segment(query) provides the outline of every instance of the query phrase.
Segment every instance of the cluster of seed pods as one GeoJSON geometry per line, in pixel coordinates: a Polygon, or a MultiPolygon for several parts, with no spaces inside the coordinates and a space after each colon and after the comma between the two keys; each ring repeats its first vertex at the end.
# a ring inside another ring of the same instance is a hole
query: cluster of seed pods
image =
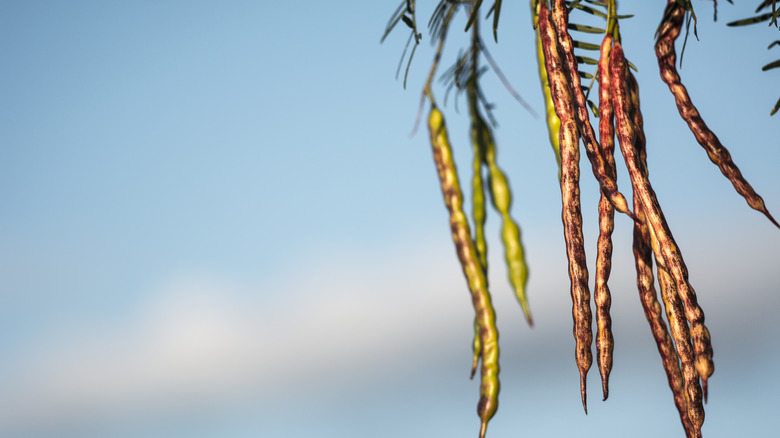
{"type": "Polygon", "coordinates": [[[597,324],[596,347],[604,399],[608,398],[608,384],[614,346],[610,315],[611,297],[607,282],[610,272],[615,209],[628,213],[615,183],[614,136],[616,132],[631,176],[634,195],[634,214],[629,214],[635,221],[635,249],[640,297],[663,359],[688,434],[694,436],[700,433],[703,414],[700,378],[705,382],[713,370],[709,333],[703,323],[703,315],[688,281],[684,265],[647,178],[643,136],[636,131],[642,127],[635,81],[631,81],[620,43],[608,31],[601,45],[598,65],[599,91],[599,139],[597,143],[588,117],[568,28],[568,12],[564,0],[552,0],[550,7],[542,0],[537,3],[538,24],[547,76],[556,113],[561,120],[559,138],[562,169],[561,183],[564,227],[572,292],[576,362],[580,371],[581,397],[586,412],[586,377],[592,361],[591,309],[579,197],[578,176],[579,135],[583,140],[588,156],[603,191],[599,203],[599,230],[594,297],[597,324]],[[668,336],[653,287],[651,251],[655,255],[673,337],[668,336]],[[679,378],[680,372],[678,362],[682,362],[683,378],[679,378]],[[693,343],[697,357],[688,346],[693,343]]]}
{"type": "Polygon", "coordinates": [[[453,2],[444,12],[436,57],[424,93],[431,105],[428,121],[430,141],[444,199],[449,214],[451,234],[461,266],[468,284],[475,312],[473,348],[472,379],[479,366],[480,374],[480,396],[476,411],[480,419],[480,438],[485,436],[488,423],[497,410],[500,385],[498,376],[499,370],[498,330],[487,279],[487,246],[484,228],[486,213],[486,191],[502,222],[502,237],[510,281],[530,325],[532,321],[525,292],[528,274],[519,227],[509,214],[511,203],[511,193],[506,175],[497,164],[495,143],[491,128],[479,111],[477,82],[478,70],[477,57],[479,44],[477,23],[473,23],[472,60],[465,81],[462,85],[466,92],[469,108],[471,140],[474,153],[472,185],[472,218],[476,232],[472,237],[468,218],[463,208],[464,198],[461,190],[452,150],[443,115],[436,105],[430,86],[430,82],[437,67],[449,24],[456,7],[453,2]]]}
{"type": "MultiPolygon", "coordinates": [[[[614,16],[610,15],[598,62],[599,106],[599,143],[595,141],[592,127],[589,123],[569,31],[567,6],[565,0],[533,1],[544,63],[543,85],[561,123],[549,125],[551,136],[556,132],[560,156],[564,232],[566,239],[574,317],[575,355],[580,374],[582,402],[586,408],[586,375],[591,365],[591,315],[580,209],[577,164],[580,137],[601,187],[594,299],[597,325],[596,347],[604,400],[608,395],[608,380],[612,364],[613,342],[610,313],[611,297],[607,282],[610,272],[615,209],[628,214],[634,220],[634,252],[640,300],[658,348],[684,429],[688,437],[700,437],[707,394],[707,383],[714,370],[709,330],[704,323],[704,315],[689,280],[685,264],[648,178],[645,141],[637,82],[630,71],[622,49],[614,16]],[[622,195],[617,191],[614,155],[615,134],[630,176],[634,197],[633,214],[623,207],[622,195]],[[662,298],[659,303],[654,286],[653,261],[662,298]]],[[[691,101],[675,67],[674,42],[680,31],[687,7],[678,0],[669,0],[660,28],[656,50],[662,78],[671,90],[681,115],[711,159],[753,208],[763,213],[777,226],[761,199],[743,177],[725,149],[704,122],[691,101]]],[[[614,1],[600,2],[614,14],[614,1]]]]}
{"type": "MultiPolygon", "coordinates": [[[[562,220],[568,262],[576,362],[579,372],[581,401],[587,414],[587,376],[593,361],[592,346],[595,338],[597,364],[601,378],[603,399],[607,400],[615,346],[610,313],[612,299],[608,283],[610,278],[615,211],[623,213],[633,222],[633,249],[640,302],[651,329],[686,437],[701,437],[708,380],[714,370],[710,335],[684,262],[649,180],[643,117],[640,109],[639,90],[621,46],[615,0],[582,0],[605,10],[606,29],[569,24],[569,7],[593,8],[564,0],[531,0],[540,74],[546,107],[546,121],[558,165],[562,204],[562,220]],[[591,306],[579,184],[580,141],[601,191],[598,206],[598,230],[593,297],[595,313],[591,306]],[[598,106],[587,101],[579,70],[575,47],[598,50],[597,70],[598,106]],[[616,137],[630,178],[633,200],[631,208],[617,186],[616,137]],[[601,46],[572,40],[570,29],[604,34],[601,46]],[[598,120],[598,137],[590,119],[588,102],[598,120]],[[592,331],[595,314],[596,335],[592,331]]],[[[475,312],[471,377],[480,374],[480,394],[477,410],[480,421],[479,438],[485,437],[488,422],[497,411],[499,390],[498,331],[488,283],[487,240],[485,232],[488,199],[501,218],[501,234],[509,278],[529,325],[533,325],[525,289],[528,275],[519,225],[510,217],[511,195],[506,175],[497,163],[497,150],[491,124],[486,121],[479,106],[485,101],[478,84],[480,50],[484,50],[475,17],[481,2],[440,1],[428,26],[439,43],[423,93],[423,102],[429,101],[428,129],[434,159],[449,220],[451,234],[468,287],[475,312]],[[471,228],[444,118],[431,89],[451,20],[457,9],[463,5],[470,13],[466,30],[472,30],[472,46],[453,68],[456,86],[467,95],[471,145],[473,150],[471,188],[471,228]]],[[[779,228],[760,197],[744,179],[725,148],[700,117],[677,73],[675,46],[690,0],[668,0],[655,47],[662,79],[669,86],[680,113],[703,148],[751,207],[763,213],[779,228]]],[[[415,2],[406,0],[393,16],[384,36],[400,21],[410,26],[415,43],[419,40],[414,17],[415,2]]],[[[496,2],[493,28],[495,37],[500,2],[496,2]]]]}

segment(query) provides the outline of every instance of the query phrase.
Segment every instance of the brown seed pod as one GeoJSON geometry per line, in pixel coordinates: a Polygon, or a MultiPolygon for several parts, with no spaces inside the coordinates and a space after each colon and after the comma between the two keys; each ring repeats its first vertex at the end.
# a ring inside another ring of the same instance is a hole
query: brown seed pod
{"type": "MultiPolygon", "coordinates": [[[[703,120],[683,84],[675,66],[676,61],[675,42],[680,33],[686,10],[680,5],[678,0],[669,0],[664,15],[664,20],[659,28],[658,37],[655,48],[662,80],[667,84],[674,97],[679,113],[688,125],[699,144],[704,148],[712,162],[718,166],[724,176],[729,179],[738,193],[744,197],[750,207],[761,212],[776,226],[780,229],[780,225],[768,211],[763,200],[743,177],[740,171],[733,161],[727,149],[723,146],[718,138],[709,128],[703,120]]],[[[706,389],[706,378],[703,374],[704,381],[706,389]]]]}
{"type": "Polygon", "coordinates": [[[562,59],[562,69],[570,85],[574,100],[574,113],[594,175],[599,182],[601,189],[609,198],[615,209],[634,218],[628,207],[627,203],[624,197],[618,190],[615,177],[609,174],[606,159],[601,151],[589,118],[586,101],[582,88],[572,39],[568,32],[568,14],[565,0],[551,0],[552,6],[552,19],[556,33],[562,59]]]}
{"type": "Polygon", "coordinates": [[[643,127],[643,119],[640,107],[638,84],[635,77],[629,69],[628,74],[627,86],[630,97],[630,115],[633,122],[634,130],[636,137],[636,146],[638,151],[640,164],[644,174],[648,175],[646,160],[647,155],[646,150],[646,139],[643,127]]]}
{"type": "MultiPolygon", "coordinates": [[[[611,330],[611,318],[610,314],[611,296],[607,282],[611,272],[612,241],[611,236],[614,229],[614,209],[606,195],[602,191],[598,205],[599,215],[599,227],[600,231],[597,243],[597,254],[594,293],[594,301],[596,308],[597,332],[596,338],[597,360],[602,382],[603,401],[608,398],[608,383],[613,361],[614,339],[611,330]]],[[[614,137],[613,116],[609,70],[609,56],[612,44],[612,35],[607,35],[602,42],[598,69],[599,81],[599,131],[601,148],[606,161],[608,175],[614,179],[616,174],[614,155],[614,137]]]]}
{"type": "MultiPolygon", "coordinates": [[[[637,178],[646,180],[639,186],[633,184],[641,198],[648,224],[659,239],[662,258],[674,280],[685,309],[686,317],[690,323],[693,343],[696,356],[696,367],[702,379],[705,395],[708,376],[712,374],[714,367],[712,360],[712,351],[709,332],[704,323],[704,315],[697,301],[695,293],[688,280],[688,272],[679,249],[676,244],[650,184],[639,172],[637,178]]],[[[622,69],[618,66],[612,68],[615,105],[616,119],[620,124],[620,117],[617,102],[621,99],[628,99],[625,85],[628,80],[615,84],[615,74],[619,77],[625,77],[626,73],[625,60],[622,56],[622,49],[617,42],[613,51],[619,49],[621,59],[616,62],[623,65],[622,69]],[[618,98],[618,91],[624,95],[618,98]]],[[[626,160],[633,183],[634,176],[631,170],[633,165],[639,171],[641,164],[637,162],[633,148],[624,149],[620,129],[618,129],[621,145],[624,155],[631,154],[626,160]]],[[[625,134],[632,136],[625,141],[632,141],[635,134],[633,127],[624,120],[628,130],[625,134]]],[[[627,109],[623,117],[628,118],[627,109]]],[[[613,64],[616,59],[613,52],[613,64]]]]}
{"type": "MultiPolygon", "coordinates": [[[[651,237],[645,219],[639,197],[634,192],[634,211],[639,220],[634,222],[633,249],[637,274],[637,284],[641,301],[646,318],[651,328],[651,332],[656,343],[679,416],[687,437],[692,438],[700,436],[700,431],[693,427],[688,416],[688,406],[683,378],[680,368],[680,360],[663,318],[663,313],[653,283],[651,237]]],[[[645,138],[643,130],[643,119],[640,111],[638,85],[633,75],[629,71],[627,84],[631,103],[629,111],[635,132],[635,145],[643,174],[647,177],[645,138]]]]}
{"type": "Polygon", "coordinates": [[[661,263],[659,255],[660,251],[658,239],[653,230],[649,229],[657,270],[659,284],[667,316],[678,355],[680,359],[681,372],[686,400],[688,418],[694,431],[694,436],[700,436],[704,417],[704,409],[702,401],[702,392],[694,360],[695,358],[692,346],[689,328],[686,320],[682,303],[679,297],[675,283],[666,267],[661,263]]]}
{"type": "Polygon", "coordinates": [[[588,286],[588,274],[583,239],[579,187],[579,165],[578,132],[573,112],[571,91],[562,67],[554,30],[550,20],[550,13],[544,2],[540,2],[539,17],[539,27],[544,53],[545,65],[557,114],[561,121],[559,136],[562,170],[561,175],[562,207],[562,218],[567,251],[573,306],[572,310],[574,323],[575,356],[579,371],[582,403],[587,414],[586,383],[587,373],[592,363],[591,345],[592,341],[590,294],[588,286]]]}
{"type": "Polygon", "coordinates": [[[654,279],[652,271],[652,252],[649,231],[645,222],[639,199],[634,197],[634,211],[640,219],[634,223],[634,234],[633,249],[637,274],[637,283],[641,303],[659,352],[669,385],[684,429],[688,438],[696,437],[697,433],[690,422],[688,412],[688,406],[683,377],[680,368],[678,355],[663,318],[663,313],[653,286],[654,279]]]}
{"type": "Polygon", "coordinates": [[[636,136],[629,108],[631,99],[627,90],[628,76],[626,63],[620,43],[615,41],[610,66],[617,133],[621,149],[627,165],[635,193],[642,207],[654,246],[661,287],[673,335],[682,364],[682,370],[687,397],[688,416],[695,430],[700,430],[704,417],[704,412],[701,406],[701,390],[697,391],[698,383],[699,364],[704,363],[712,367],[712,351],[709,339],[709,333],[704,325],[704,315],[697,303],[695,293],[688,281],[687,270],[664,217],[641,161],[639,152],[635,146],[636,136]],[[684,309],[685,316],[691,324],[690,336],[684,316],[675,305],[678,295],[684,309]],[[689,339],[693,340],[693,353],[689,347],[689,339]],[[669,314],[671,308],[675,314],[669,314]]]}
{"type": "Polygon", "coordinates": [[[480,438],[484,436],[488,422],[497,410],[500,385],[498,377],[499,369],[498,360],[499,352],[495,313],[493,308],[485,274],[480,263],[469,229],[468,223],[462,207],[463,197],[458,180],[457,172],[446,130],[443,115],[433,104],[428,121],[431,144],[444,199],[450,218],[450,227],[457,254],[470,289],[479,335],[481,365],[480,372],[481,376],[480,395],[477,412],[481,420],[480,438]]]}

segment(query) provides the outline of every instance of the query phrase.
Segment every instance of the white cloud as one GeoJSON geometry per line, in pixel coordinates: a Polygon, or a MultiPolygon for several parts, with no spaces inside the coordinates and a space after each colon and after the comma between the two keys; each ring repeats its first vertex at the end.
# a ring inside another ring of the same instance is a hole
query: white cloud
{"type": "Polygon", "coordinates": [[[174,275],[151,296],[142,313],[111,323],[93,321],[38,347],[33,354],[16,359],[19,370],[12,382],[0,383],[7,388],[0,393],[0,433],[47,424],[59,429],[64,424],[94,425],[102,419],[181,410],[196,405],[221,403],[250,394],[272,394],[292,380],[309,381],[361,369],[368,363],[392,366],[415,349],[416,334],[434,325],[444,329],[455,314],[468,312],[468,298],[458,274],[429,276],[428,272],[447,272],[454,256],[421,251],[413,259],[399,254],[378,261],[373,257],[337,256],[311,263],[303,275],[263,280],[257,287],[242,286],[202,273],[174,275]],[[448,299],[453,293],[462,296],[460,301],[448,299]]]}
{"type": "MultiPolygon", "coordinates": [[[[451,341],[454,333],[468,341],[471,312],[468,294],[450,246],[435,250],[406,248],[381,255],[374,251],[332,252],[311,256],[273,278],[260,280],[254,285],[202,273],[172,274],[149,299],[141,313],[111,322],[97,320],[83,323],[76,329],[52,336],[56,340],[31,349],[31,354],[13,359],[19,372],[0,377],[0,436],[9,436],[15,431],[65,430],[69,427],[98,427],[104,422],[163,416],[193,409],[217,409],[243,397],[272,398],[284,393],[308,391],[312,384],[354,382],[411,365],[409,360],[444,339],[451,341]]],[[[552,250],[547,253],[536,252],[532,273],[531,303],[538,323],[534,331],[510,329],[536,344],[523,346],[523,354],[531,355],[552,336],[570,336],[568,283],[561,257],[552,250]]],[[[633,288],[633,266],[628,261],[613,274],[616,308],[634,306],[639,319],[629,321],[647,333],[633,288]]],[[[513,297],[507,288],[500,268],[493,273],[495,302],[500,311],[499,324],[523,325],[513,297]]],[[[704,304],[713,325],[723,321],[730,301],[712,299],[723,291],[710,290],[704,304]]],[[[771,277],[763,263],[749,274],[754,284],[771,277]]],[[[504,346],[515,334],[503,336],[504,346]]],[[[493,267],[502,263],[497,253],[493,267]]],[[[759,293],[755,288],[740,293],[759,293]]],[[[470,358],[463,357],[465,369],[470,358]]]]}

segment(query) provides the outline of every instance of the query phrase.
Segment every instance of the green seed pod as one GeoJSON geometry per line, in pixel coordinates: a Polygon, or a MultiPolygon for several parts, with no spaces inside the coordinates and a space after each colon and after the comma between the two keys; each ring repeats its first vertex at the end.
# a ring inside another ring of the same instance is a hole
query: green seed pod
{"type": "MultiPolygon", "coordinates": [[[[539,29],[535,22],[535,26],[537,54],[538,68],[543,94],[545,101],[545,111],[550,143],[553,149],[558,169],[558,175],[559,181],[561,176],[560,146],[559,141],[560,120],[555,112],[555,107],[552,99],[551,92],[544,61],[544,54],[539,29]]],[[[533,10],[535,17],[535,21],[539,18],[533,10]]]]}
{"type": "Polygon", "coordinates": [[[480,139],[483,135],[480,128],[475,121],[472,121],[471,132],[471,136],[473,151],[472,202],[472,213],[475,230],[474,239],[477,252],[483,269],[487,272],[487,246],[485,234],[486,210],[485,193],[482,175],[482,166],[485,154],[480,139]]]}
{"type": "Polygon", "coordinates": [[[477,23],[473,26],[470,71],[466,86],[471,123],[472,143],[474,151],[474,180],[473,189],[475,193],[474,212],[474,221],[476,225],[476,243],[485,267],[488,265],[485,259],[486,247],[484,240],[484,200],[481,171],[483,165],[488,169],[488,186],[493,205],[502,217],[502,238],[504,245],[509,278],[529,325],[533,324],[525,292],[528,271],[520,238],[520,228],[510,215],[511,193],[505,174],[497,165],[495,142],[490,125],[486,123],[479,110],[478,87],[478,63],[479,43],[477,23]],[[481,244],[485,250],[479,249],[481,244]]]}
{"type": "Polygon", "coordinates": [[[479,324],[475,317],[474,324],[474,336],[472,344],[473,354],[473,359],[471,371],[470,375],[470,379],[473,379],[477,369],[479,363],[479,359],[481,354],[481,344],[479,328],[479,324]]]}
{"type": "Polygon", "coordinates": [[[456,168],[447,134],[443,114],[432,104],[428,122],[431,144],[445,204],[449,212],[452,236],[458,257],[470,290],[478,327],[481,347],[481,374],[480,397],[477,412],[481,420],[480,438],[483,438],[488,422],[497,410],[500,385],[498,376],[499,364],[498,332],[496,326],[496,319],[487,285],[486,277],[470,235],[468,222],[462,208],[463,198],[459,185],[456,168]]]}
{"type": "Polygon", "coordinates": [[[511,205],[511,193],[506,175],[497,164],[495,143],[488,125],[478,116],[479,123],[483,126],[483,134],[482,141],[485,152],[485,158],[489,173],[488,179],[491,198],[494,207],[502,217],[502,239],[504,246],[509,279],[529,325],[533,325],[533,321],[525,292],[528,278],[528,270],[524,255],[524,250],[521,240],[520,228],[512,218],[509,212],[511,205]]]}

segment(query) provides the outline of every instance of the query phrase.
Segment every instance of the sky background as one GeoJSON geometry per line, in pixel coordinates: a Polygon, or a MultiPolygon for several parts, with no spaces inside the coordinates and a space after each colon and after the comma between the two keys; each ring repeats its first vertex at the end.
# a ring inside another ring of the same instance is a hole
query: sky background
{"type": "MultiPolygon", "coordinates": [[[[476,437],[478,382],[470,381],[472,314],[469,295],[456,258],[425,129],[410,137],[433,49],[426,42],[417,51],[406,90],[393,76],[408,33],[400,28],[380,46],[379,39],[397,2],[128,1],[0,1],[0,436],[5,438],[306,437],[476,437]]],[[[483,88],[496,108],[499,163],[509,175],[531,273],[527,291],[536,326],[529,330],[505,279],[495,214],[489,215],[490,277],[500,332],[502,393],[487,436],[684,436],[635,288],[629,219],[617,217],[612,280],[615,359],[608,401],[601,402],[597,367],[590,370],[589,416],[582,413],[571,331],[571,309],[555,162],[542,118],[531,116],[487,73],[483,88]]],[[[659,78],[651,43],[665,2],[621,2],[621,13],[638,15],[623,26],[624,50],[638,70],[652,181],[686,260],[712,335],[716,364],[703,431],[706,437],[768,436],[780,429],[780,329],[778,325],[780,234],[762,215],[750,209],[703,152],[678,114],[671,95],[659,78]]],[[[751,15],[755,2],[719,5],[719,22],[712,23],[712,2],[697,2],[699,42],[689,37],[681,73],[695,103],[772,212],[780,216],[778,117],[768,115],[779,94],[776,72],[759,69],[778,56],[765,47],[779,35],[762,24],[735,30],[724,23],[751,15]]],[[[513,85],[540,115],[543,111],[527,2],[504,2],[498,43],[487,46],[513,85]]],[[[466,113],[456,112],[451,98],[444,112],[463,178],[470,159],[466,113]]],[[[583,166],[582,194],[591,273],[595,251],[598,185],[583,166]]],[[[443,61],[447,67],[465,42],[464,16],[457,17],[443,61]]],[[[434,2],[419,2],[418,20],[426,23],[434,2]]],[[[630,184],[623,171],[618,183],[626,193],[630,184]]]]}

